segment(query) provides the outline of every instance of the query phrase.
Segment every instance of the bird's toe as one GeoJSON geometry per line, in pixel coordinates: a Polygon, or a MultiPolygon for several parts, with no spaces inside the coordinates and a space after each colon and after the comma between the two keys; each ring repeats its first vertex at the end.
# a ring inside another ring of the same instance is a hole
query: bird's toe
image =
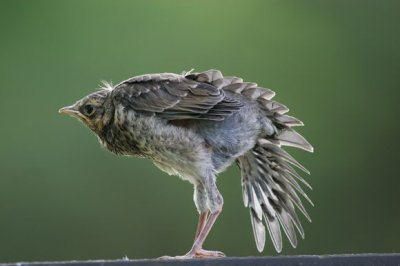
{"type": "Polygon", "coordinates": [[[194,255],[195,258],[219,258],[226,257],[226,256],[223,252],[219,251],[213,251],[201,249],[201,250],[196,251],[194,255]]]}
{"type": "Polygon", "coordinates": [[[194,257],[192,256],[183,255],[179,256],[171,256],[165,255],[167,256],[162,256],[157,259],[164,260],[178,260],[191,259],[194,257]]]}
{"type": "Polygon", "coordinates": [[[163,256],[158,258],[158,259],[163,260],[181,260],[197,258],[219,258],[226,257],[226,256],[223,252],[217,251],[213,251],[201,249],[198,250],[193,251],[191,251],[184,255],[180,256],[163,256]]]}

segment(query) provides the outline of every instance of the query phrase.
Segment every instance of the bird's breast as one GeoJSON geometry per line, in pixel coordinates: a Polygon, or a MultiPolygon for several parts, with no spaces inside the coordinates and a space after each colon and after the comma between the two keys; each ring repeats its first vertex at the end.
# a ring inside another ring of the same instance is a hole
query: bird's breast
{"type": "Polygon", "coordinates": [[[116,116],[111,126],[105,131],[101,137],[101,141],[106,148],[112,152],[118,154],[145,157],[153,161],[156,166],[168,174],[177,175],[185,179],[190,179],[194,176],[198,176],[203,170],[203,168],[210,167],[211,163],[210,149],[206,147],[204,138],[197,134],[191,130],[170,124],[166,121],[156,116],[146,116],[139,113],[117,109],[116,116]]]}

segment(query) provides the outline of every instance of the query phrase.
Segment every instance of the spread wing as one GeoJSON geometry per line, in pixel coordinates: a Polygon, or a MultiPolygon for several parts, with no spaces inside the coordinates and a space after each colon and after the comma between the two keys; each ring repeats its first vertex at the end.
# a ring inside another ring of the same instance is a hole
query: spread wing
{"type": "Polygon", "coordinates": [[[200,82],[184,77],[186,76],[169,73],[162,74],[154,74],[138,76],[127,80],[119,84],[112,90],[112,98],[126,108],[141,112],[149,112],[168,120],[195,119],[218,120],[222,120],[241,108],[244,105],[234,98],[228,97],[222,89],[206,82],[200,82]]]}

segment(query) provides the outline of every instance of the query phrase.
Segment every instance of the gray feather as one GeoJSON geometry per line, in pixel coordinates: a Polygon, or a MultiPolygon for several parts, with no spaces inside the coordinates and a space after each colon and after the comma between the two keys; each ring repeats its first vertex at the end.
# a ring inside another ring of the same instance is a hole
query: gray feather
{"type": "Polygon", "coordinates": [[[139,76],[120,83],[113,89],[112,94],[114,99],[121,102],[127,108],[139,111],[153,112],[158,116],[168,120],[193,119],[215,120],[219,121],[223,120],[228,116],[242,108],[243,104],[235,99],[227,97],[222,89],[211,84],[212,80],[216,78],[221,79],[223,75],[218,71],[213,70],[198,74],[191,74],[186,77],[170,73],[146,75],[139,76]]]}
{"type": "Polygon", "coordinates": [[[274,118],[275,120],[276,121],[286,126],[302,126],[304,125],[303,122],[296,118],[288,115],[284,115],[276,114],[274,118]]]}
{"type": "Polygon", "coordinates": [[[272,112],[278,113],[279,114],[283,114],[289,111],[289,109],[284,105],[275,101],[269,100],[263,97],[261,97],[257,99],[266,109],[272,112]]]}
{"type": "Polygon", "coordinates": [[[265,242],[265,228],[262,222],[262,220],[257,217],[257,215],[253,209],[251,209],[250,213],[251,217],[251,221],[253,229],[255,239],[257,248],[259,252],[262,252],[264,248],[265,242]]]}
{"type": "Polygon", "coordinates": [[[304,231],[295,210],[295,205],[309,220],[309,216],[296,192],[296,191],[308,200],[310,200],[299,184],[290,173],[295,170],[287,163],[290,163],[306,171],[295,159],[282,149],[268,140],[262,139],[258,143],[253,149],[237,159],[242,172],[243,196],[245,204],[250,208],[250,212],[256,244],[259,250],[262,246],[259,240],[263,239],[260,222],[261,222],[260,211],[263,215],[265,224],[275,248],[279,253],[282,249],[281,225],[293,248],[297,246],[296,228],[302,238],[304,238],[304,231]]]}
{"type": "Polygon", "coordinates": [[[299,219],[296,213],[293,203],[289,200],[287,200],[285,206],[285,210],[290,216],[294,225],[295,225],[302,238],[304,239],[305,234],[299,219]]]}
{"type": "Polygon", "coordinates": [[[279,133],[276,137],[276,139],[278,139],[282,145],[291,146],[305,150],[311,152],[313,152],[313,148],[310,143],[306,142],[308,141],[298,133],[295,131],[291,129],[286,129],[279,133]]]}
{"type": "Polygon", "coordinates": [[[269,212],[265,211],[266,215],[264,216],[268,230],[270,236],[275,249],[279,254],[282,250],[282,238],[279,221],[277,219],[275,216],[271,216],[267,214],[269,212]]]}
{"type": "Polygon", "coordinates": [[[303,177],[300,176],[295,170],[292,166],[284,162],[280,162],[281,167],[279,168],[283,171],[286,172],[292,176],[294,177],[305,185],[310,189],[312,189],[311,185],[306,182],[303,177]]]}
{"type": "Polygon", "coordinates": [[[280,158],[294,165],[300,169],[308,174],[310,174],[310,172],[296,160],[288,153],[287,152],[276,145],[273,144],[269,142],[264,143],[262,140],[260,145],[266,148],[270,151],[275,154],[278,159],[280,158]]]}
{"type": "Polygon", "coordinates": [[[269,89],[263,89],[264,93],[259,97],[265,100],[269,100],[273,98],[275,96],[275,92],[269,89]]]}
{"type": "Polygon", "coordinates": [[[296,235],[292,222],[291,218],[286,211],[283,211],[277,215],[278,219],[280,222],[289,240],[289,241],[294,248],[297,246],[297,239],[296,235]]]}

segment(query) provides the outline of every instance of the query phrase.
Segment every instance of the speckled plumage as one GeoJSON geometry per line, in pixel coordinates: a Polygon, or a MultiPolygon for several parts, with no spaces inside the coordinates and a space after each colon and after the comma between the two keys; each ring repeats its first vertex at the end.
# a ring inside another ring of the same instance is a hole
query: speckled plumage
{"type": "Polygon", "coordinates": [[[242,182],[244,203],[249,208],[257,247],[260,252],[264,249],[266,225],[276,250],[280,252],[282,248],[281,225],[294,248],[297,244],[295,227],[303,238],[304,233],[295,210],[295,206],[309,218],[297,194],[307,197],[297,181],[307,184],[296,172],[291,165],[307,171],[279,146],[288,145],[312,151],[312,146],[291,127],[303,124],[298,119],[284,114],[289,110],[283,105],[271,100],[275,93],[270,90],[258,87],[256,83],[247,83],[236,77],[224,77],[218,70],[210,70],[205,72],[177,74],[165,73],[138,76],[127,80],[115,86],[108,86],[78,101],[75,105],[59,110],[77,117],[96,133],[104,147],[116,154],[144,157],[150,159],[158,168],[171,175],[176,175],[194,184],[194,202],[200,214],[198,230],[193,248],[185,257],[198,257],[221,256],[221,253],[202,250],[202,245],[215,220],[222,209],[223,199],[216,186],[216,175],[236,161],[242,172],[242,182]]]}

